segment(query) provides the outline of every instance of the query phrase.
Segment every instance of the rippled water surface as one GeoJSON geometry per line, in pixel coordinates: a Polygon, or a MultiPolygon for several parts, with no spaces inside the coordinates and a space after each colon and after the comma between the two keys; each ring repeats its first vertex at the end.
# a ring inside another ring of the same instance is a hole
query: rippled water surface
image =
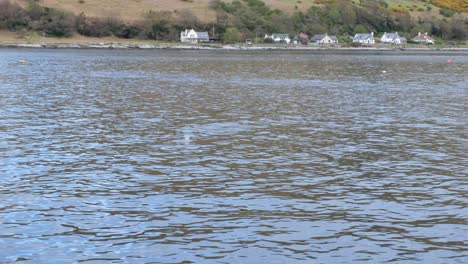
{"type": "Polygon", "coordinates": [[[0,50],[0,263],[20,262],[27,263],[288,263],[464,263],[468,261],[467,101],[468,97],[468,54],[350,54],[283,52],[229,53],[192,51],[0,50]],[[26,59],[28,64],[18,64],[19,59],[26,59]],[[446,65],[448,58],[455,63],[446,65]]]}

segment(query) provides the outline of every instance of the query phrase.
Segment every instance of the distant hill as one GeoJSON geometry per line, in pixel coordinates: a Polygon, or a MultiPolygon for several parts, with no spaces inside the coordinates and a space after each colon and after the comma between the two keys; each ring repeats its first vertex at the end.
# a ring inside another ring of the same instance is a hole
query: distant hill
{"type": "Polygon", "coordinates": [[[462,41],[468,39],[468,0],[247,0],[63,0],[0,0],[0,29],[25,34],[32,32],[58,37],[70,37],[77,33],[84,36],[95,37],[109,37],[150,39],[175,41],[179,40],[181,31],[188,28],[193,28],[199,31],[209,31],[212,39],[234,42],[240,42],[246,39],[253,39],[257,42],[263,41],[263,36],[268,33],[285,33],[293,36],[301,32],[310,35],[326,33],[339,36],[341,43],[349,43],[350,37],[356,33],[375,32],[377,37],[386,32],[397,32],[408,39],[419,32],[426,32],[437,37],[439,41],[448,40],[462,41]]]}
{"type": "MultiPolygon", "coordinates": [[[[99,17],[117,17],[128,21],[138,19],[144,14],[150,10],[159,11],[166,11],[177,12],[183,10],[191,10],[200,20],[207,22],[215,20],[215,12],[209,7],[213,0],[37,0],[36,2],[43,6],[51,7],[71,12],[78,14],[82,12],[88,16],[99,17]]],[[[468,0],[385,0],[389,8],[400,8],[416,15],[424,13],[428,13],[437,17],[440,16],[439,7],[449,7],[461,12],[468,12],[468,0]]],[[[264,0],[267,6],[290,13],[297,11],[305,11],[312,6],[318,6],[332,2],[335,0],[264,0]]],[[[12,0],[12,2],[17,2],[24,6],[31,0],[12,0]]],[[[355,5],[359,6],[363,0],[349,0],[355,5]]],[[[227,0],[223,2],[233,2],[227,0]]]]}

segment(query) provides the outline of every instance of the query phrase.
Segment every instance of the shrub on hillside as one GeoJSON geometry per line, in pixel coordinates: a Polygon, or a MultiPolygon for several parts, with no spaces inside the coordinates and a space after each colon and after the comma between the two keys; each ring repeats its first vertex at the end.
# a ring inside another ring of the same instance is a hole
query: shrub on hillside
{"type": "Polygon", "coordinates": [[[91,18],[81,13],[76,20],[76,29],[78,33],[85,36],[96,37],[105,37],[113,35],[120,38],[146,38],[146,32],[145,25],[141,23],[137,24],[125,23],[120,20],[112,18],[91,18]]]}
{"type": "Polygon", "coordinates": [[[140,36],[144,36],[144,30],[143,26],[135,25],[137,24],[131,24],[121,23],[111,28],[114,36],[121,38],[125,38],[129,39],[130,38],[134,38],[140,36]]]}
{"type": "Polygon", "coordinates": [[[46,9],[38,4],[37,2],[31,1],[30,0],[27,10],[28,14],[32,21],[33,20],[40,20],[42,16],[46,15],[47,13],[46,9]]]}
{"type": "Polygon", "coordinates": [[[76,20],[76,29],[78,33],[84,36],[95,37],[104,37],[112,35],[112,29],[113,25],[117,23],[115,20],[98,18],[90,18],[81,13],[76,20]]]}
{"type": "Polygon", "coordinates": [[[232,43],[239,42],[242,40],[242,36],[240,32],[237,28],[233,27],[228,27],[230,28],[227,28],[223,37],[223,39],[225,42],[232,43]]]}
{"type": "Polygon", "coordinates": [[[0,1],[0,29],[7,29],[11,31],[16,31],[20,29],[28,26],[30,19],[27,13],[23,8],[16,4],[13,4],[8,1],[0,1]]]}
{"type": "Polygon", "coordinates": [[[142,23],[145,28],[147,38],[158,40],[169,39],[170,37],[171,28],[173,28],[174,22],[174,18],[171,11],[152,11],[152,10],[147,13],[145,17],[145,21],[142,23]]]}
{"type": "Polygon", "coordinates": [[[446,17],[453,17],[451,16],[455,15],[456,12],[454,10],[450,9],[443,7],[445,8],[441,8],[439,12],[440,12],[440,14],[446,17]]]}
{"type": "Polygon", "coordinates": [[[433,4],[442,8],[452,9],[453,10],[459,12],[468,12],[468,5],[467,0],[432,0],[433,4]]]}
{"type": "Polygon", "coordinates": [[[317,4],[330,4],[336,2],[333,0],[315,0],[314,2],[317,4]]]}
{"type": "Polygon", "coordinates": [[[398,13],[407,13],[409,12],[407,8],[406,10],[406,8],[397,6],[398,7],[393,7],[389,8],[390,10],[390,11],[398,13]]]}
{"type": "Polygon", "coordinates": [[[67,14],[63,12],[52,9],[47,11],[46,15],[42,16],[40,22],[40,26],[39,30],[44,31],[47,35],[51,36],[62,37],[70,37],[73,33],[75,29],[75,19],[73,15],[67,14]]]}

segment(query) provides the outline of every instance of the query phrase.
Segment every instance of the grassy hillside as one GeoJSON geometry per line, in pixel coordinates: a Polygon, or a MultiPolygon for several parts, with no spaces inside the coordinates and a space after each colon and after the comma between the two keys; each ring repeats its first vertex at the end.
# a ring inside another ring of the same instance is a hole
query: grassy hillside
{"type": "MultiPolygon", "coordinates": [[[[195,0],[191,1],[171,0],[80,0],[39,0],[38,3],[43,6],[52,7],[78,14],[82,12],[89,16],[98,17],[118,17],[127,21],[141,18],[141,15],[150,10],[160,11],[161,10],[173,11],[185,9],[190,9],[201,19],[206,21],[214,18],[214,13],[208,6],[209,0],[195,0]]],[[[27,0],[14,0],[26,7],[27,4],[27,0]]]]}
{"type": "MultiPolygon", "coordinates": [[[[169,11],[176,12],[187,9],[192,11],[199,19],[206,22],[215,20],[215,13],[209,6],[211,0],[37,0],[40,5],[62,9],[77,14],[82,12],[89,16],[98,17],[118,17],[128,21],[140,18],[143,14],[149,10],[162,11],[169,11]]],[[[439,9],[428,0],[385,0],[389,7],[402,7],[414,14],[422,13],[440,16],[439,9]]],[[[288,13],[292,13],[296,11],[304,11],[313,6],[332,1],[333,0],[265,0],[264,2],[272,8],[282,10],[288,13]]],[[[17,2],[26,7],[28,0],[13,0],[13,2],[17,2]]],[[[448,0],[449,4],[466,1],[467,0],[448,0]]],[[[360,0],[352,0],[356,5],[360,5],[360,0]]],[[[437,0],[441,4],[445,0],[437,0]]],[[[225,0],[223,2],[232,2],[225,0]]]]}
{"type": "Polygon", "coordinates": [[[349,42],[349,37],[356,33],[371,32],[398,32],[408,38],[420,32],[428,32],[442,40],[465,40],[468,36],[468,25],[467,0],[248,0],[66,0],[0,0],[0,30],[7,30],[24,35],[28,32],[38,33],[53,37],[69,37],[75,34],[91,37],[109,37],[149,39],[175,41],[179,39],[180,31],[186,28],[195,28],[199,30],[210,31],[212,38],[233,42],[238,42],[248,38],[252,39],[273,32],[283,32],[293,35],[302,32],[310,35],[327,33],[341,36],[340,42],[349,42]]]}
{"type": "MultiPolygon", "coordinates": [[[[134,20],[149,10],[162,11],[173,11],[177,12],[186,9],[191,10],[197,17],[203,21],[210,21],[215,19],[215,13],[209,6],[210,0],[81,0],[39,0],[38,3],[44,6],[58,8],[78,14],[82,12],[89,16],[102,17],[119,17],[125,20],[134,20]]],[[[314,0],[267,0],[264,2],[271,7],[289,12],[296,10],[305,10],[314,4],[314,0]]],[[[28,0],[13,0],[25,6],[28,0]]]]}

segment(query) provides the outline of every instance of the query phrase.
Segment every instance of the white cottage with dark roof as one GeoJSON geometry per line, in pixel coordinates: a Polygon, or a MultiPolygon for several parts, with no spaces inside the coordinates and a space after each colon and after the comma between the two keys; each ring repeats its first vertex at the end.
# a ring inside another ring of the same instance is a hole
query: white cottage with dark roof
{"type": "Polygon", "coordinates": [[[336,36],[330,35],[330,36],[327,34],[323,34],[325,35],[314,35],[311,39],[312,42],[315,43],[319,45],[324,44],[338,44],[338,40],[336,36]]]}
{"type": "Polygon", "coordinates": [[[291,40],[288,34],[281,34],[275,33],[270,35],[266,34],[264,38],[265,39],[270,39],[274,41],[272,42],[281,43],[290,43],[291,41],[291,40]]]}
{"type": "Polygon", "coordinates": [[[181,42],[197,43],[200,42],[209,42],[209,37],[208,32],[197,32],[193,29],[188,30],[187,28],[186,30],[181,32],[181,36],[180,38],[181,42]]]}
{"type": "Polygon", "coordinates": [[[414,41],[414,42],[430,44],[434,44],[434,38],[430,37],[427,32],[425,34],[421,34],[419,31],[418,35],[411,39],[414,41]]]}
{"type": "Polygon", "coordinates": [[[375,44],[374,34],[372,31],[371,33],[367,33],[363,34],[360,33],[356,34],[353,38],[353,43],[355,43],[371,45],[375,44]]]}
{"type": "Polygon", "coordinates": [[[381,38],[380,42],[381,41],[383,43],[400,44],[406,43],[406,38],[400,36],[397,32],[393,33],[387,33],[385,32],[381,38]]]}

